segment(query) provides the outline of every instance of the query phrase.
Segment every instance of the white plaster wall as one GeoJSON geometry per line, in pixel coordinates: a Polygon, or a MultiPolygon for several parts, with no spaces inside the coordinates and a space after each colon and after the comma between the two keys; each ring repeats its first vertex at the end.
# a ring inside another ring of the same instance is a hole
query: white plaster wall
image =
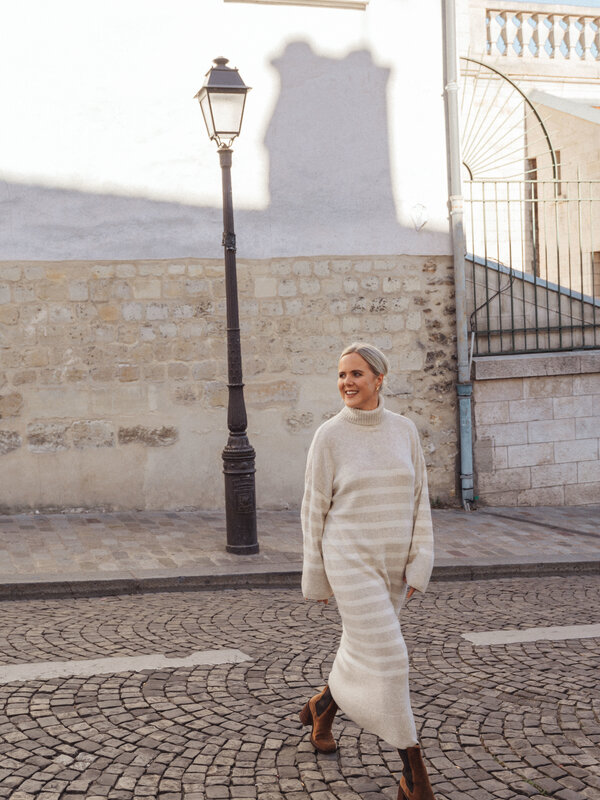
{"type": "Polygon", "coordinates": [[[243,132],[234,149],[234,195],[240,254],[254,258],[303,254],[449,253],[440,0],[422,0],[418,3],[372,0],[366,11],[228,3],[218,0],[107,0],[82,3],[77,0],[33,0],[3,5],[0,15],[0,86],[5,112],[0,132],[0,259],[103,259],[220,256],[220,171],[214,145],[208,141],[195,95],[214,56],[226,55],[251,87],[243,132]],[[424,206],[425,227],[416,232],[412,217],[416,206],[424,206]]]}

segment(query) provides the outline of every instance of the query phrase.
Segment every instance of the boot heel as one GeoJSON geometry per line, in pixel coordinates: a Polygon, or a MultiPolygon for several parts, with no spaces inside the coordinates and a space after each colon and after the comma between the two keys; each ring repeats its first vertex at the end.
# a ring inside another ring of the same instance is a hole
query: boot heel
{"type": "Polygon", "coordinates": [[[308,702],[301,711],[299,715],[300,720],[303,726],[307,726],[312,724],[312,715],[309,706],[308,702]]]}

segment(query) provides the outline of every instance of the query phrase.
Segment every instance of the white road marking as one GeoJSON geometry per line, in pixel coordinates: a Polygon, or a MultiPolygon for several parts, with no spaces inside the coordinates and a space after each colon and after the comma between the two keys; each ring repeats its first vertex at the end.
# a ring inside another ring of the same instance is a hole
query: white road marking
{"type": "Polygon", "coordinates": [[[519,629],[496,630],[490,631],[462,633],[462,637],[477,646],[487,646],[497,644],[506,644],[524,642],[533,642],[542,640],[559,641],[571,639],[593,638],[600,637],[600,624],[589,624],[587,625],[559,626],[519,629]]]}
{"type": "Polygon", "coordinates": [[[253,660],[240,650],[230,649],[196,651],[185,657],[171,658],[163,654],[153,654],[130,657],[116,657],[96,659],[0,665],[0,684],[50,679],[60,677],[90,677],[95,675],[114,674],[126,672],[138,672],[144,670],[237,663],[253,660]]]}

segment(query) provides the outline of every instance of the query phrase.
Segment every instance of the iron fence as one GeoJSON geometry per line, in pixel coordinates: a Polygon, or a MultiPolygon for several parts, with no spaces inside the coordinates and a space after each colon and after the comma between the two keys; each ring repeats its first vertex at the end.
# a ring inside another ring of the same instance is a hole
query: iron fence
{"type": "Polygon", "coordinates": [[[559,351],[600,347],[600,181],[522,180],[465,181],[465,235],[468,261],[472,267],[467,272],[472,354],[479,355],[559,351]]]}

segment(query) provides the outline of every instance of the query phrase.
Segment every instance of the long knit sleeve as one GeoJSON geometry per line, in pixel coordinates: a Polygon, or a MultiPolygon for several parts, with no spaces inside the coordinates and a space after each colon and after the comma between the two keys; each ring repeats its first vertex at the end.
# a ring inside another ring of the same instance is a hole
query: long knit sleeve
{"type": "Polygon", "coordinates": [[[323,561],[322,542],[325,520],[331,504],[333,476],[333,466],[331,456],[318,430],[308,453],[305,477],[305,489],[301,509],[304,555],[303,559],[302,590],[305,599],[322,600],[331,597],[333,592],[325,572],[323,561]]]}
{"type": "Polygon", "coordinates": [[[425,462],[417,432],[415,431],[416,441],[414,455],[415,481],[414,514],[413,530],[407,565],[405,572],[407,584],[422,592],[426,590],[432,572],[434,556],[433,543],[433,532],[425,462]]]}

